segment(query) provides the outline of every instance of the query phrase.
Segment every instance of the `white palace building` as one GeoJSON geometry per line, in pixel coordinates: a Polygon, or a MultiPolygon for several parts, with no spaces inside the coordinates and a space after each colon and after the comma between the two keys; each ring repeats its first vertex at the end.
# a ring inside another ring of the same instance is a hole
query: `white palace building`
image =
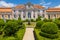
{"type": "Polygon", "coordinates": [[[30,2],[26,3],[28,4],[18,5],[12,8],[8,7],[0,7],[0,19],[4,19],[2,18],[9,19],[16,19],[16,21],[19,17],[23,20],[30,19],[34,19],[35,20],[39,17],[37,16],[42,16],[44,18],[51,19],[56,18],[60,18],[60,8],[50,8],[46,9],[45,7],[35,4],[31,4],[30,2]]]}

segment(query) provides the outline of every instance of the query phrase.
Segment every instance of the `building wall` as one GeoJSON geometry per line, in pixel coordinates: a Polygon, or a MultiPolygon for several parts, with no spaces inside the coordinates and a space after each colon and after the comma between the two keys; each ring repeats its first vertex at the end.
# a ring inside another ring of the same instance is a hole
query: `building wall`
{"type": "Polygon", "coordinates": [[[47,14],[46,13],[46,18],[48,18],[48,13],[50,15],[50,19],[59,18],[60,18],[60,12],[46,12],[47,14]]]}

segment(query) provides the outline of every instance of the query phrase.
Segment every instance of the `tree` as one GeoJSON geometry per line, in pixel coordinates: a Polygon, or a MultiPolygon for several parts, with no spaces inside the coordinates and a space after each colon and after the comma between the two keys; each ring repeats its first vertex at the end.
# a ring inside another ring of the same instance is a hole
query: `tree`
{"type": "Polygon", "coordinates": [[[4,30],[5,35],[11,36],[12,35],[17,31],[18,26],[16,25],[19,25],[15,22],[12,22],[10,21],[6,23],[4,30]]]}
{"type": "Polygon", "coordinates": [[[3,32],[4,26],[5,26],[5,22],[2,20],[0,20],[0,36],[3,32]]]}

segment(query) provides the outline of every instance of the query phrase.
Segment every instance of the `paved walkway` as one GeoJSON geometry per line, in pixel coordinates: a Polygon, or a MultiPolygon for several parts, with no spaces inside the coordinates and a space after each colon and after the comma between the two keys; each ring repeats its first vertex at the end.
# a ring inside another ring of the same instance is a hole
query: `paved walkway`
{"type": "Polygon", "coordinates": [[[23,38],[23,40],[34,40],[34,36],[33,32],[34,28],[26,28],[26,30],[25,34],[23,38]]]}

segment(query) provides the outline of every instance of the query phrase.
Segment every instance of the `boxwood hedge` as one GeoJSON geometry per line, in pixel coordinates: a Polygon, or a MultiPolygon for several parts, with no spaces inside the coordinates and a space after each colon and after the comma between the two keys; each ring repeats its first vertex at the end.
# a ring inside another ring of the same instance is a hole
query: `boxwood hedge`
{"type": "Polygon", "coordinates": [[[51,22],[46,22],[48,23],[44,23],[41,28],[41,33],[40,34],[46,37],[52,38],[56,38],[58,35],[57,36],[58,32],[58,27],[55,23],[51,22]]]}

